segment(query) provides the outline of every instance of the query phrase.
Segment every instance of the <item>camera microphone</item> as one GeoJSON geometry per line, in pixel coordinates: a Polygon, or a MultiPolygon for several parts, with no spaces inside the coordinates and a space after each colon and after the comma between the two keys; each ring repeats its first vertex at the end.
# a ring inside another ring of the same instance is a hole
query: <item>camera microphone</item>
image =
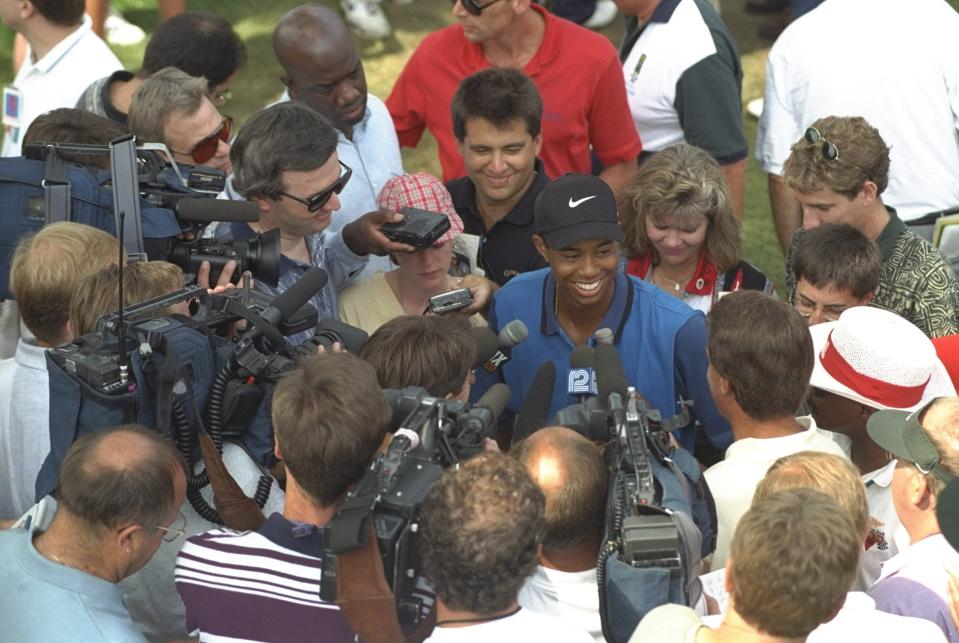
{"type": "Polygon", "coordinates": [[[223,222],[254,222],[259,220],[259,207],[256,202],[248,201],[221,200],[206,198],[199,198],[181,197],[176,202],[174,209],[177,219],[200,223],[223,222]]]}
{"type": "Polygon", "coordinates": [[[512,445],[528,437],[537,430],[546,426],[548,422],[555,382],[556,369],[554,362],[549,360],[542,363],[536,372],[527,390],[522,404],[517,414],[512,439],[512,445]]]}
{"type": "Polygon", "coordinates": [[[567,382],[567,394],[576,396],[577,402],[584,403],[592,395],[596,395],[596,381],[593,368],[595,356],[595,349],[587,344],[574,348],[570,355],[567,382]]]}
{"type": "Polygon", "coordinates": [[[479,398],[476,403],[457,420],[459,430],[458,443],[481,445],[481,438],[491,438],[495,436],[497,427],[497,418],[507,406],[511,397],[511,392],[508,386],[502,383],[496,383],[479,398]]]}
{"type": "Polygon", "coordinates": [[[266,309],[259,316],[275,327],[281,322],[288,318],[305,304],[325,286],[328,280],[326,271],[318,267],[312,267],[305,272],[303,276],[285,291],[276,297],[266,309]]]}
{"type": "Polygon", "coordinates": [[[493,373],[511,359],[511,348],[528,338],[528,330],[525,324],[520,320],[513,320],[502,328],[497,337],[487,328],[473,328],[472,330],[477,346],[475,367],[481,366],[488,372],[493,373]]]}

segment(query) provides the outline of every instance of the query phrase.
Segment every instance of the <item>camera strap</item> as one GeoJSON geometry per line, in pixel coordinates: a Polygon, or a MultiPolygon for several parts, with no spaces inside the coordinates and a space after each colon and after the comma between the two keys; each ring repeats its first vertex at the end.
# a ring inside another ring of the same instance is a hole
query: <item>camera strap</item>
{"type": "Polygon", "coordinates": [[[201,452],[213,492],[213,502],[224,524],[229,528],[242,531],[256,531],[267,519],[256,502],[245,494],[225,465],[210,435],[205,431],[198,431],[201,452]]]}

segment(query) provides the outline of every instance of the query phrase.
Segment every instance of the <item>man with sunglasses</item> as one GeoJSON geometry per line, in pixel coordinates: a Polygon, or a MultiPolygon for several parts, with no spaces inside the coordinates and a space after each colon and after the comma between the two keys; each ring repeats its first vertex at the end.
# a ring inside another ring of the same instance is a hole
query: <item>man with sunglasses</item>
{"type": "Polygon", "coordinates": [[[534,80],[542,98],[544,107],[541,156],[548,176],[561,176],[568,172],[591,173],[593,151],[604,168],[599,175],[619,196],[636,170],[636,160],[642,148],[630,114],[618,55],[608,39],[574,23],[555,17],[530,0],[454,0],[452,14],[458,23],[428,35],[414,52],[386,101],[402,146],[415,147],[426,128],[437,140],[444,182],[467,174],[453,131],[450,109],[451,100],[462,79],[488,66],[519,69],[534,80]]]}
{"type": "MultiPolygon", "coordinates": [[[[402,220],[401,214],[377,210],[369,212],[332,234],[327,231],[341,205],[340,194],[351,179],[352,169],[340,160],[337,153],[337,132],[325,117],[299,102],[286,102],[273,105],[253,115],[238,132],[231,153],[234,187],[240,194],[260,205],[260,220],[254,223],[237,222],[222,224],[217,228],[216,238],[246,240],[273,229],[280,230],[281,254],[279,284],[275,289],[257,281],[256,288],[274,295],[290,287],[312,266],[322,267],[330,275],[327,285],[311,299],[321,318],[337,318],[337,292],[346,286],[366,265],[368,255],[414,251],[411,246],[390,241],[379,229],[382,224],[402,220]]],[[[290,337],[295,344],[308,339],[313,334],[309,331],[290,337]]]]}
{"type": "Polygon", "coordinates": [[[861,117],[830,117],[816,120],[793,147],[783,167],[783,177],[802,209],[802,227],[793,238],[786,255],[786,280],[789,300],[794,301],[796,286],[792,269],[795,250],[806,231],[825,223],[842,223],[855,227],[878,246],[882,262],[878,289],[870,304],[897,313],[921,329],[927,336],[936,337],[959,332],[959,287],[952,270],[941,254],[900,220],[895,209],[884,204],[882,195],[888,183],[890,160],[889,149],[877,130],[861,117]]]}
{"type": "MultiPolygon", "coordinates": [[[[273,34],[274,53],[283,70],[282,80],[287,89],[289,99],[303,104],[327,118],[337,131],[337,152],[339,159],[354,171],[341,196],[341,209],[327,230],[335,232],[369,212],[377,209],[376,198],[384,184],[392,178],[403,174],[403,166],[396,134],[386,106],[380,98],[368,94],[363,63],[340,16],[327,6],[313,3],[295,8],[281,18],[273,34]]],[[[370,257],[363,275],[393,270],[389,257],[370,257]]]]}
{"type": "Polygon", "coordinates": [[[118,583],[143,568],[165,541],[172,541],[182,534],[183,520],[179,511],[187,493],[184,463],[172,445],[157,432],[134,425],[125,425],[79,438],[66,454],[60,474],[58,508],[48,527],[40,520],[28,521],[24,527],[0,532],[0,571],[5,583],[4,599],[0,603],[0,615],[4,639],[22,641],[104,640],[130,642],[147,641],[128,613],[118,583]]]}
{"type": "Polygon", "coordinates": [[[220,114],[210,97],[207,81],[190,75],[172,66],[159,71],[142,83],[132,98],[128,120],[130,130],[142,142],[160,142],[167,146],[176,162],[194,165],[203,165],[223,170],[229,174],[232,170],[229,141],[233,123],[231,118],[220,114]]]}

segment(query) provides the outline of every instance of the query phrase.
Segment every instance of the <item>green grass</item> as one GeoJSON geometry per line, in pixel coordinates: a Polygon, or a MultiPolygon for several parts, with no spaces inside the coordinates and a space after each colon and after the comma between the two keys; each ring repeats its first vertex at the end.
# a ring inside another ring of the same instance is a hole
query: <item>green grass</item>
{"type": "MultiPolygon", "coordinates": [[[[188,0],[189,9],[217,12],[232,22],[248,46],[249,63],[235,84],[232,99],[223,110],[240,122],[281,94],[280,69],[273,56],[271,38],[273,27],[282,14],[300,4],[302,0],[276,0],[268,3],[255,0],[188,0]]],[[[357,41],[365,66],[370,92],[385,98],[408,57],[426,34],[451,22],[449,0],[418,0],[410,5],[398,6],[387,0],[383,0],[385,10],[394,28],[393,36],[382,42],[357,41]]],[[[771,222],[765,175],[750,156],[748,171],[743,233],[745,258],[755,264],[775,281],[782,293],[783,275],[783,259],[771,222]]],[[[723,16],[737,43],[744,66],[743,103],[762,95],[764,68],[770,42],[759,39],[756,32],[761,18],[745,14],[742,0],[723,0],[723,16]]],[[[440,175],[435,142],[427,135],[415,150],[403,149],[404,164],[408,171],[425,171],[440,175]]],[[[131,21],[151,32],[159,22],[154,0],[114,0],[113,4],[131,21]]],[[[8,83],[12,78],[10,53],[13,36],[9,29],[0,29],[0,82],[8,83]]],[[[144,51],[142,45],[113,48],[128,70],[138,69],[144,51]]],[[[756,120],[746,115],[744,121],[751,154],[756,132],[756,120]]],[[[618,43],[622,29],[618,23],[604,32],[614,43],[618,43]]],[[[959,11],[959,0],[949,0],[950,4],[959,11]]],[[[324,4],[339,7],[336,1],[324,0],[324,4]]]]}

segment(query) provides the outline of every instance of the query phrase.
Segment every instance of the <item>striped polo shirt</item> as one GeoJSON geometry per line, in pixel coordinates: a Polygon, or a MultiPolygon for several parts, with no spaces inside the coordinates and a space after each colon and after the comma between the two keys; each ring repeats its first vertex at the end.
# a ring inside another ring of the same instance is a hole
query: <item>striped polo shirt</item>
{"type": "Polygon", "coordinates": [[[319,587],[322,571],[323,538],[321,529],[289,521],[275,512],[257,532],[238,532],[227,529],[216,529],[189,538],[177,558],[175,573],[176,588],[185,605],[188,633],[205,641],[294,641],[321,640],[327,642],[354,641],[354,634],[336,605],[320,600],[319,587]]]}

